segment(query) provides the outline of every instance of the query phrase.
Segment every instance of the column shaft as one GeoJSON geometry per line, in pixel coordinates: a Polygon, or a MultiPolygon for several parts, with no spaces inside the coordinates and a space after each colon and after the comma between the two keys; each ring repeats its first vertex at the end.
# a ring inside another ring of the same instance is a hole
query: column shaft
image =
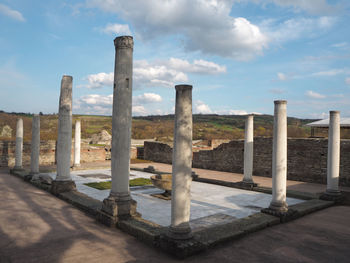
{"type": "Polygon", "coordinates": [[[287,172],[287,114],[286,110],[287,102],[285,101],[275,101],[274,118],[273,145],[272,172],[272,200],[270,205],[270,209],[279,210],[277,211],[286,212],[288,208],[286,201],[286,194],[287,172]]]}
{"type": "Polygon", "coordinates": [[[172,181],[171,220],[170,235],[175,238],[184,239],[191,237],[191,229],[189,225],[190,213],[190,207],[191,199],[190,195],[192,176],[191,178],[192,166],[192,86],[188,85],[176,85],[176,92],[175,122],[174,135],[174,144],[172,162],[172,181]]]}
{"type": "Polygon", "coordinates": [[[75,132],[74,149],[74,165],[75,167],[80,166],[80,160],[81,142],[81,124],[80,120],[77,120],[75,124],[75,132]]]}
{"type": "Polygon", "coordinates": [[[30,174],[34,175],[39,173],[39,166],[40,146],[40,116],[35,114],[32,120],[32,132],[31,151],[31,169],[30,174]]]}
{"type": "Polygon", "coordinates": [[[253,177],[252,179],[253,169],[253,153],[254,135],[253,120],[254,116],[252,115],[248,115],[246,119],[245,127],[245,131],[244,152],[244,173],[243,182],[249,183],[253,183],[253,177]]]}
{"type": "Polygon", "coordinates": [[[133,59],[133,38],[129,36],[121,36],[123,37],[118,37],[114,40],[115,48],[115,62],[114,81],[113,104],[112,129],[111,169],[112,177],[112,182],[111,195],[116,197],[116,200],[125,201],[130,200],[129,185],[130,155],[131,133],[132,111],[132,81],[133,59]]]}
{"type": "Polygon", "coordinates": [[[329,125],[328,146],[327,170],[327,193],[332,194],[339,194],[339,176],[340,154],[340,111],[330,111],[329,125]]]}
{"type": "Polygon", "coordinates": [[[14,169],[22,169],[22,161],[23,143],[23,121],[22,119],[18,119],[17,121],[16,130],[16,139],[15,158],[15,165],[14,169]]]}
{"type": "Polygon", "coordinates": [[[61,89],[59,107],[58,133],[57,148],[57,172],[56,181],[71,181],[70,168],[71,153],[72,139],[72,77],[64,75],[62,79],[61,84],[61,89]]]}

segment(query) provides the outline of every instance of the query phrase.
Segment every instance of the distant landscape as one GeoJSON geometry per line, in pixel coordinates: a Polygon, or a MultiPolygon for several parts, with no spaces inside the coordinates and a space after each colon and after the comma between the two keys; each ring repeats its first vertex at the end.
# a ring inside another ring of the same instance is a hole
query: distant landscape
{"type": "MultiPolygon", "coordinates": [[[[240,139],[244,138],[245,115],[233,115],[195,114],[193,117],[193,140],[222,139],[240,139]]],[[[171,141],[173,136],[174,120],[174,115],[166,115],[162,116],[151,116],[133,117],[132,126],[132,139],[146,139],[155,138],[160,141],[171,141]]],[[[107,130],[111,135],[112,125],[112,120],[111,116],[84,115],[73,115],[73,136],[74,134],[74,123],[76,119],[81,119],[81,130],[83,139],[91,138],[92,135],[98,133],[102,130],[107,130]]],[[[19,117],[23,119],[24,125],[24,141],[31,141],[31,130],[32,114],[28,113],[8,113],[0,110],[0,132],[5,125],[9,125],[12,129],[12,135],[11,140],[15,140],[16,121],[19,117]]],[[[306,138],[310,136],[310,128],[304,125],[316,120],[314,119],[301,119],[288,117],[288,137],[299,138],[306,138]]],[[[42,113],[41,120],[41,140],[57,140],[57,130],[58,116],[54,114],[47,115],[42,113]]],[[[256,115],[254,118],[254,136],[260,136],[271,137],[273,129],[273,116],[269,115],[256,115]]],[[[349,130],[342,130],[342,138],[346,138],[350,139],[350,134],[349,130]]],[[[327,137],[327,130],[319,130],[317,135],[327,137]]],[[[1,140],[6,139],[1,137],[1,140]]]]}

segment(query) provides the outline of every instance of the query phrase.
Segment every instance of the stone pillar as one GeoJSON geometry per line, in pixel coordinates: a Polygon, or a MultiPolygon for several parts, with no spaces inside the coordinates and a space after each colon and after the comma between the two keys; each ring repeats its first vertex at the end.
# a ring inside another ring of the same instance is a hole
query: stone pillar
{"type": "Polygon", "coordinates": [[[75,132],[74,149],[74,162],[73,167],[80,167],[80,159],[81,141],[81,124],[80,120],[77,120],[75,124],[75,132]]]}
{"type": "Polygon", "coordinates": [[[71,149],[72,143],[72,77],[70,76],[64,75],[61,82],[61,88],[59,105],[58,128],[57,153],[57,173],[56,178],[53,182],[51,191],[55,194],[75,190],[76,188],[75,184],[71,177],[70,172],[71,149]]]}
{"type": "Polygon", "coordinates": [[[272,170],[272,200],[269,207],[266,212],[277,215],[282,215],[288,213],[288,206],[286,202],[286,194],[287,172],[287,110],[286,112],[287,101],[283,100],[278,100],[273,103],[275,104],[274,115],[273,145],[272,170]]]}
{"type": "Polygon", "coordinates": [[[21,118],[17,120],[16,131],[16,139],[15,158],[15,165],[13,170],[16,171],[18,171],[23,170],[22,163],[23,142],[23,121],[21,118]]]}
{"type": "Polygon", "coordinates": [[[169,237],[176,239],[187,239],[192,237],[191,229],[189,224],[190,216],[190,208],[191,198],[190,194],[192,177],[192,126],[192,85],[175,85],[176,93],[175,122],[174,135],[174,144],[172,162],[172,187],[171,210],[171,225],[168,233],[169,237]]]}
{"type": "Polygon", "coordinates": [[[39,173],[39,166],[40,146],[40,116],[35,114],[32,120],[32,132],[31,151],[31,170],[29,174],[34,175],[39,173]]]}
{"type": "Polygon", "coordinates": [[[330,111],[329,125],[328,144],[327,170],[327,188],[325,194],[321,195],[321,199],[338,201],[341,197],[341,193],[339,190],[339,176],[340,154],[340,111],[330,111]]]}
{"type": "Polygon", "coordinates": [[[252,176],[253,172],[253,157],[254,131],[253,122],[254,116],[252,113],[251,115],[247,115],[246,120],[245,127],[245,131],[244,152],[244,172],[243,183],[246,184],[253,186],[257,186],[254,184],[252,176]]]}
{"type": "Polygon", "coordinates": [[[136,202],[131,199],[129,187],[130,156],[131,136],[132,108],[132,82],[133,60],[133,37],[129,36],[121,36],[114,39],[115,51],[115,62],[114,81],[113,104],[112,127],[111,167],[112,182],[111,191],[109,197],[104,200],[102,208],[97,218],[103,223],[110,226],[114,226],[118,219],[125,219],[136,214],[136,202]]]}

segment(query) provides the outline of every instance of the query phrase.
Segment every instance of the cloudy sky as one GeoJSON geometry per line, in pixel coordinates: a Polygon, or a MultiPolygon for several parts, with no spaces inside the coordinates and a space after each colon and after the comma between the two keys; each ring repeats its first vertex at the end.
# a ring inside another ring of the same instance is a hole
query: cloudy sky
{"type": "Polygon", "coordinates": [[[0,109],[5,111],[54,113],[58,111],[58,102],[61,76],[65,74],[73,76],[73,95],[74,113],[111,115],[114,57],[113,39],[118,35],[134,35],[133,115],[169,114],[174,112],[175,84],[193,84],[193,113],[244,114],[251,112],[273,114],[273,99],[288,99],[288,115],[305,118],[321,118],[326,116],[330,110],[340,110],[343,117],[350,117],[350,1],[346,0],[149,0],[80,0],[74,1],[52,0],[0,0],[0,109]]]}

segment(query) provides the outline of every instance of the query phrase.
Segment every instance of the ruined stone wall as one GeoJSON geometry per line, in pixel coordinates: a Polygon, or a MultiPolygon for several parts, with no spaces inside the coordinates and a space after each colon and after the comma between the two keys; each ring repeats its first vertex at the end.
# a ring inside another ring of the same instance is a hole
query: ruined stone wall
{"type": "MultiPolygon", "coordinates": [[[[328,139],[294,139],[288,138],[288,179],[307,182],[322,183],[326,183],[327,173],[327,155],[328,139]]],[[[193,152],[193,167],[213,170],[243,173],[244,140],[235,140],[225,143],[212,150],[206,150],[197,152],[193,152]]],[[[260,176],[271,177],[272,157],[272,138],[254,138],[254,175],[260,176]]],[[[172,150],[169,145],[154,142],[150,142],[144,145],[145,159],[158,162],[171,163],[172,150]]],[[[340,177],[340,184],[350,186],[350,140],[341,140],[340,177]]]]}
{"type": "Polygon", "coordinates": [[[144,159],[156,162],[171,164],[172,162],[172,149],[168,144],[162,143],[145,141],[144,144],[144,159]]]}
{"type": "MultiPolygon", "coordinates": [[[[99,147],[91,146],[87,144],[81,144],[81,162],[93,162],[102,161],[106,160],[106,152],[104,147],[99,147]]],[[[50,165],[55,164],[56,160],[56,141],[40,141],[40,150],[39,165],[50,165]]],[[[0,167],[10,167],[14,166],[15,162],[15,141],[0,141],[0,167]]],[[[23,153],[22,157],[24,166],[30,165],[30,156],[31,148],[30,143],[24,142],[23,147],[23,153]]],[[[71,156],[71,164],[73,164],[74,158],[74,147],[72,147],[71,156]]]]}

